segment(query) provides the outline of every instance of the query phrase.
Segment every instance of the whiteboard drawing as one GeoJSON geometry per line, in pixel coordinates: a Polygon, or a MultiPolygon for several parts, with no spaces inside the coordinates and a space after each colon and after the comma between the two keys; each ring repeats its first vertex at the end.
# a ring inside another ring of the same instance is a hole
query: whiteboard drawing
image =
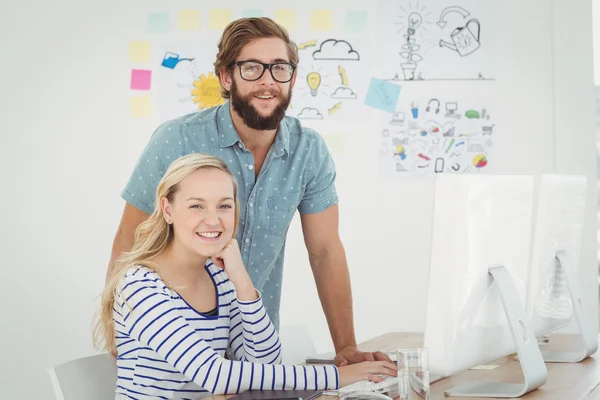
{"type": "Polygon", "coordinates": [[[297,75],[290,107],[286,114],[301,119],[308,119],[315,120],[335,118],[360,118],[362,105],[360,101],[365,97],[368,73],[361,64],[360,47],[346,39],[327,37],[323,39],[317,38],[311,38],[307,40],[300,40],[298,45],[300,61],[297,70],[297,75]]]}
{"type": "Polygon", "coordinates": [[[402,99],[398,104],[398,110],[393,113],[391,117],[382,121],[381,135],[384,141],[378,150],[380,172],[383,176],[400,172],[410,174],[479,172],[486,170],[492,153],[495,128],[490,111],[491,99],[458,98],[448,99],[436,96],[426,98],[414,99],[402,99]],[[397,123],[402,119],[403,125],[397,123]],[[386,149],[383,143],[388,143],[386,149]]]}
{"type": "Polygon", "coordinates": [[[387,60],[379,66],[379,72],[391,80],[406,81],[445,80],[475,80],[482,81],[495,79],[494,11],[490,4],[473,0],[430,0],[410,2],[401,2],[397,0],[380,0],[379,5],[379,15],[381,22],[378,30],[379,40],[383,53],[379,58],[387,60]]]}

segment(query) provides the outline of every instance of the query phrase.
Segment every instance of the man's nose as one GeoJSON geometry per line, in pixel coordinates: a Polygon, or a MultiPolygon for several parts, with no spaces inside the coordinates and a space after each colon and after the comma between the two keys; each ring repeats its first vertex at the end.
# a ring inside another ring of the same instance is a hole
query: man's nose
{"type": "Polygon", "coordinates": [[[275,84],[275,80],[273,78],[269,69],[270,68],[265,68],[265,70],[262,77],[259,79],[258,83],[262,85],[270,86],[275,84]]]}

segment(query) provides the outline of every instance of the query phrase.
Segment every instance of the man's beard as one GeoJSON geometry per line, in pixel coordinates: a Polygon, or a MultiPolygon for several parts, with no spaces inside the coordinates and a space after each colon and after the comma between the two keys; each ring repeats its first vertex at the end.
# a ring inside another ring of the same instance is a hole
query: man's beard
{"type": "Polygon", "coordinates": [[[281,121],[285,116],[286,111],[291,101],[291,87],[287,97],[283,97],[280,92],[274,92],[281,101],[269,116],[262,116],[254,106],[250,102],[258,92],[251,93],[245,96],[241,96],[237,90],[235,82],[233,80],[230,92],[231,105],[236,113],[241,117],[243,121],[249,128],[257,130],[270,130],[277,129],[281,121]]]}

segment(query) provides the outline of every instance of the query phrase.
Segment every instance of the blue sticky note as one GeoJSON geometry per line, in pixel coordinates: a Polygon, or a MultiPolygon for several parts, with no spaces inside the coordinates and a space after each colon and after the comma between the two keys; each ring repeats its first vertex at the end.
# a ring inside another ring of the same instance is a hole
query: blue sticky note
{"type": "Polygon", "coordinates": [[[168,33],[171,29],[170,17],[169,13],[165,12],[149,13],[148,18],[148,32],[153,33],[168,33]]]}
{"type": "Polygon", "coordinates": [[[244,9],[242,12],[242,17],[260,17],[264,15],[263,10],[261,9],[244,9]]]}
{"type": "Polygon", "coordinates": [[[399,85],[382,80],[383,79],[372,78],[370,84],[365,100],[365,104],[371,107],[392,113],[395,109],[396,104],[400,94],[401,88],[399,85]]]}
{"type": "Polygon", "coordinates": [[[346,13],[345,26],[346,30],[353,32],[362,32],[366,30],[367,20],[367,12],[365,11],[351,10],[346,13]]]}

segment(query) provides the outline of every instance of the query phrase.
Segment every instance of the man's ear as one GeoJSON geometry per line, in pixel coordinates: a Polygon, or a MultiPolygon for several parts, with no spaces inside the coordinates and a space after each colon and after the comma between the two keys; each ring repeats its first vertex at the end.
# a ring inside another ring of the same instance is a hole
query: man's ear
{"type": "Polygon", "coordinates": [[[225,68],[224,68],[220,70],[219,76],[222,87],[228,91],[232,90],[231,89],[232,81],[232,71],[225,68]]]}

